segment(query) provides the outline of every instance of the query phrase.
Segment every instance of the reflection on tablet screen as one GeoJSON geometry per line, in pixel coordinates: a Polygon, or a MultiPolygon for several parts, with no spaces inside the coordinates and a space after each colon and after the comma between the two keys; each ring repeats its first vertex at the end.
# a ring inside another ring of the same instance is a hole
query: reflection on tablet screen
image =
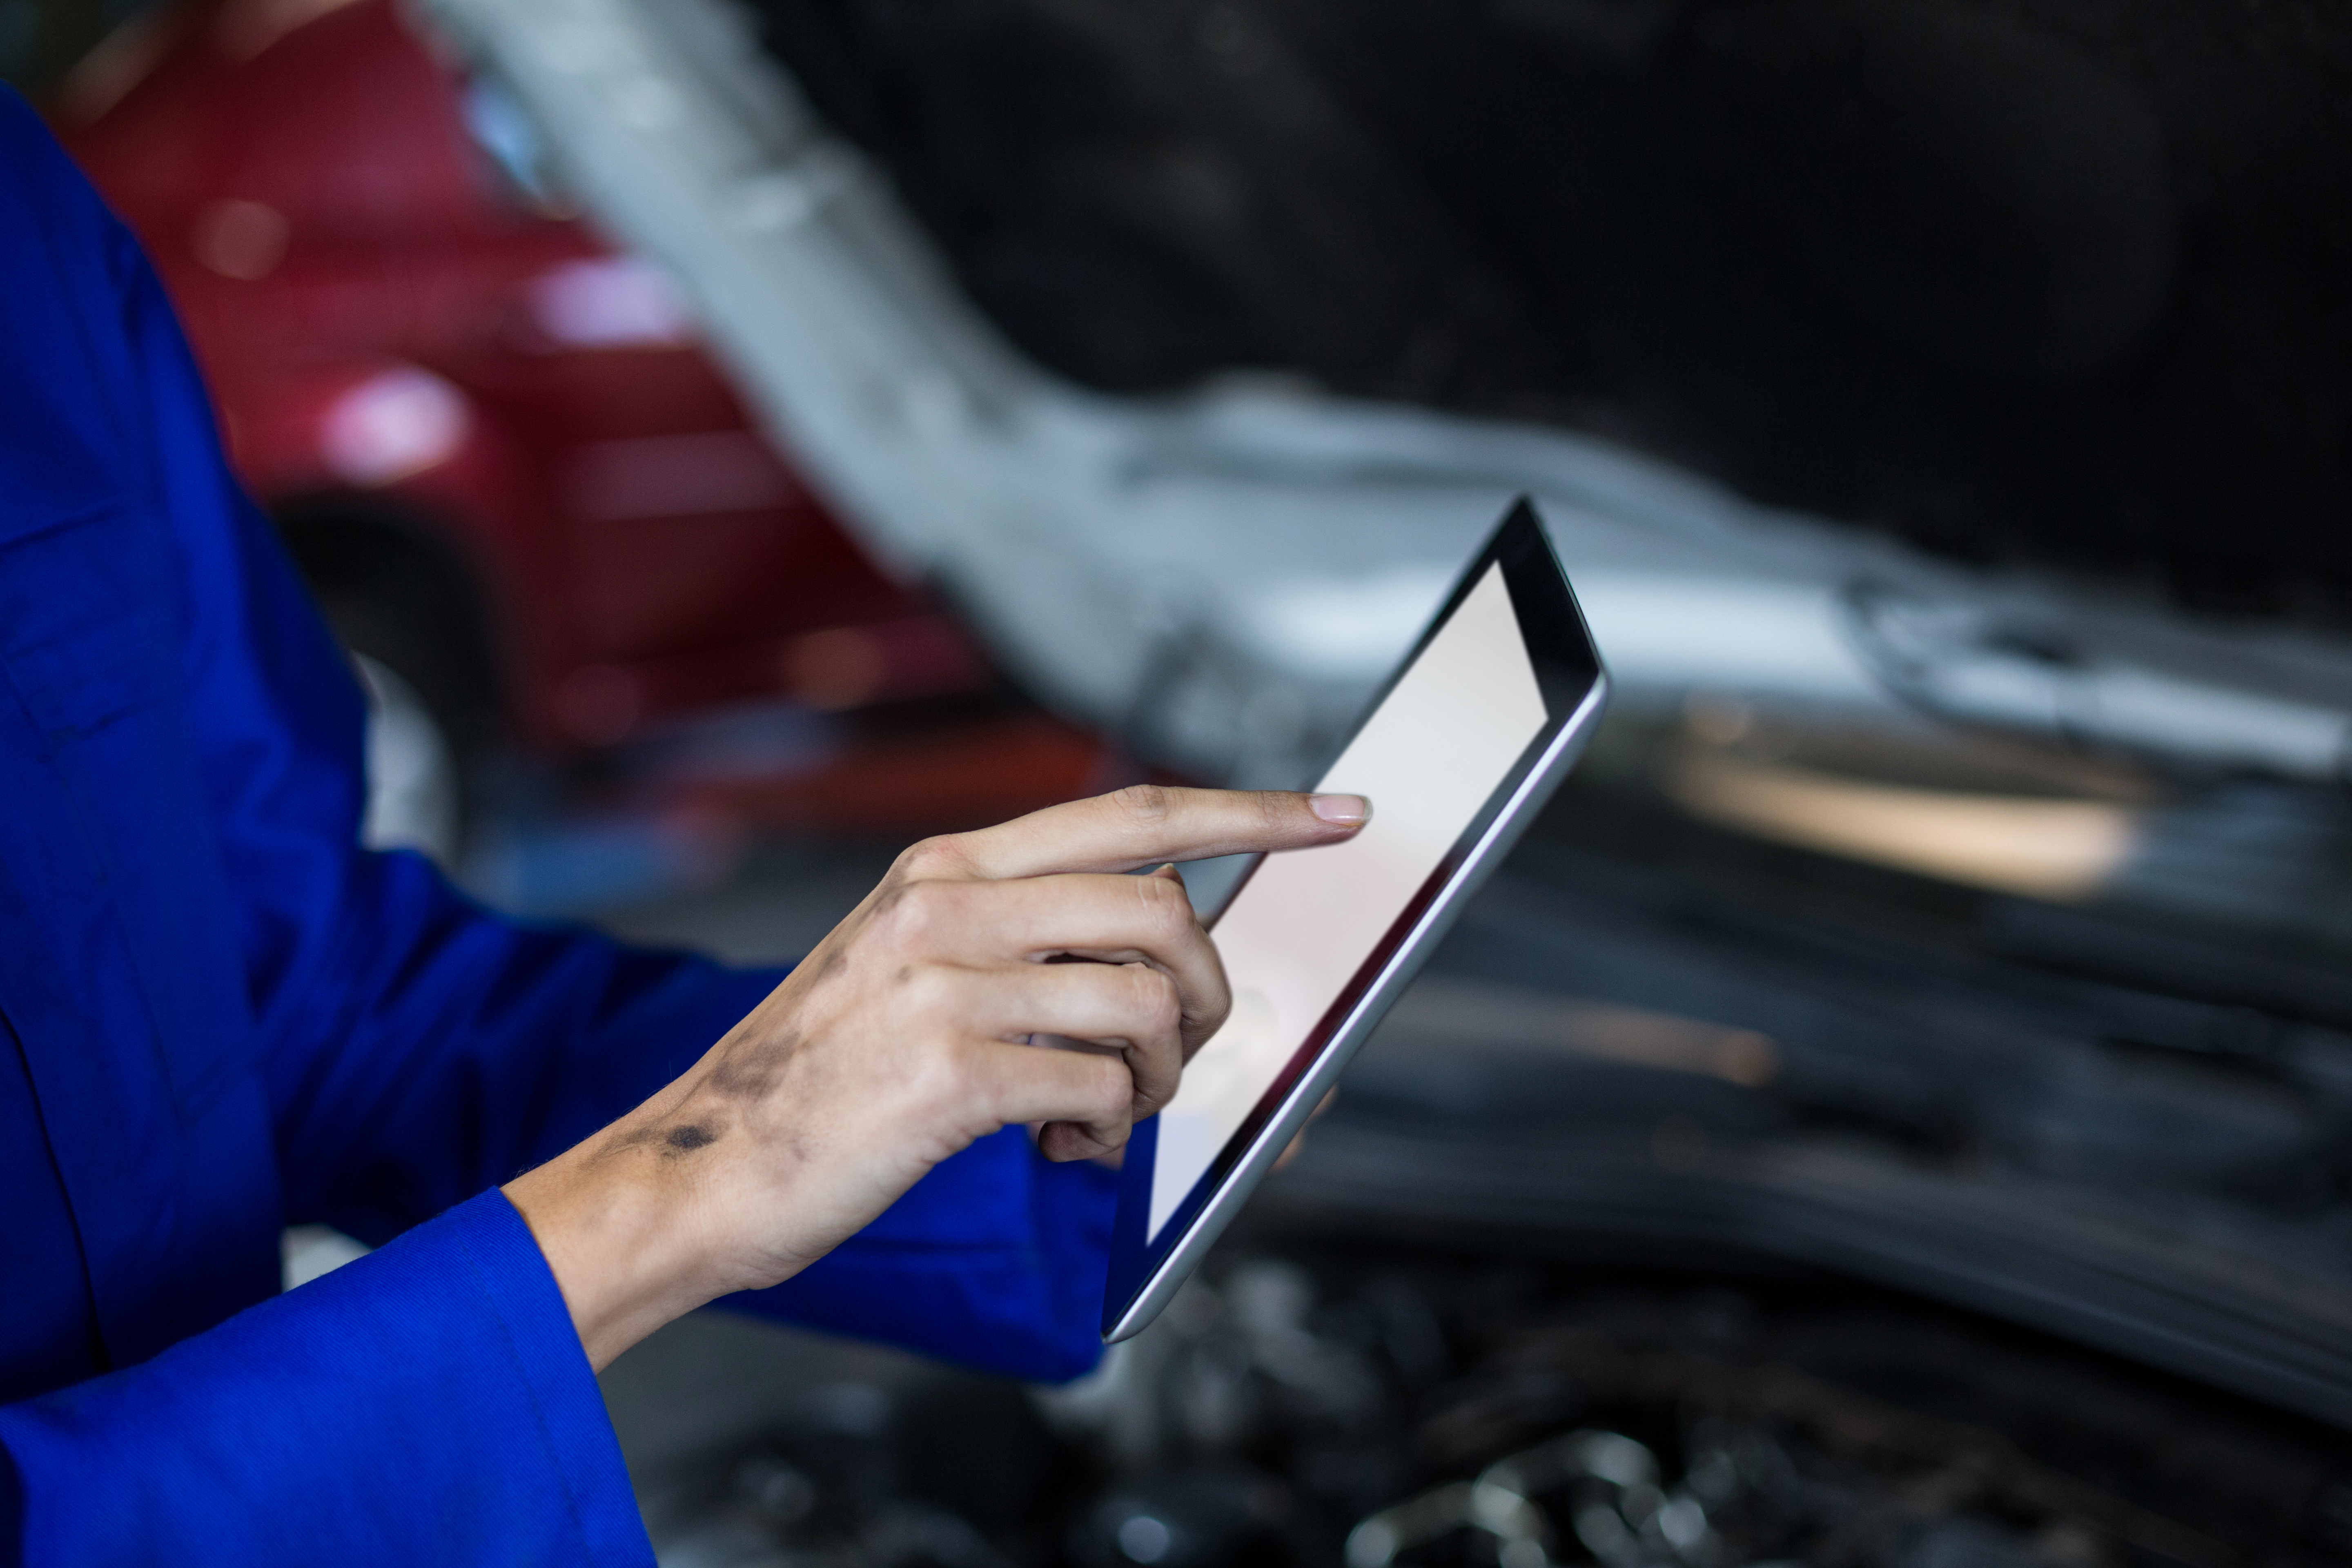
{"type": "Polygon", "coordinates": [[[1547,710],[1499,563],[1493,565],[1421,653],[1317,787],[1369,796],[1373,816],[1362,833],[1342,845],[1270,858],[1248,880],[1215,926],[1214,938],[1234,990],[1233,1014],[1187,1068],[1176,1099],[1160,1113],[1146,1239],[1154,1239],[1445,858],[1545,726],[1547,710]]]}

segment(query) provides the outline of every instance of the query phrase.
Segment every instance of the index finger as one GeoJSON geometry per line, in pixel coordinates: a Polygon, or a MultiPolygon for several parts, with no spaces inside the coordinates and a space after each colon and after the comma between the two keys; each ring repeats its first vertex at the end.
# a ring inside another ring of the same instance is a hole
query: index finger
{"type": "Polygon", "coordinates": [[[1362,796],[1278,791],[1236,791],[1139,784],[1099,796],[1047,808],[999,826],[937,841],[937,847],[974,877],[1005,879],[1073,872],[1120,872],[1162,862],[1192,860],[1223,855],[1307,847],[1346,840],[1359,831],[1370,816],[1370,805],[1362,796]]]}

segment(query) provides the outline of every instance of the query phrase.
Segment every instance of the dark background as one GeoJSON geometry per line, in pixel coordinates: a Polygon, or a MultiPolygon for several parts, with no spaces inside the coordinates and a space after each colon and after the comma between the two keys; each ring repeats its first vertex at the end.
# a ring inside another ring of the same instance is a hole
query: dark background
{"type": "Polygon", "coordinates": [[[1192,0],[1098,5],[1014,0],[764,0],[772,44],[830,118],[881,157],[985,309],[1033,355],[1090,385],[1124,392],[1173,388],[1236,366],[1297,370],[1340,390],[1593,428],[1692,464],[1763,500],[1875,527],[1966,560],[2026,559],[2155,580],[2199,609],[2345,611],[2352,560],[2352,14],[2329,4],[2238,0],[1192,0]]]}

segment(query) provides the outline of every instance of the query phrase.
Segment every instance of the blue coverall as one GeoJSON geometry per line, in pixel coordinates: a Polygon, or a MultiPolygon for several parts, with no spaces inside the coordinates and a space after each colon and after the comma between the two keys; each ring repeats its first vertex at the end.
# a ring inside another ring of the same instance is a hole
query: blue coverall
{"type": "MultiPolygon", "coordinates": [[[[19,99],[0,89],[0,1563],[646,1563],[652,1560],[595,1384],[541,1256],[496,1184],[568,1146],[679,1073],[776,979],[621,948],[582,931],[519,925],[468,904],[417,857],[361,850],[362,700],[275,538],[225,468],[203,386],[144,258],[19,99]],[[278,1294],[280,1227],[303,1221],[329,1223],[383,1248],[294,1292],[278,1294]]],[[[748,1308],[1039,1378],[1073,1376],[1093,1363],[1110,1200],[1104,1172],[1044,1163],[1015,1129],[945,1163],[859,1238],[748,1308]]]]}

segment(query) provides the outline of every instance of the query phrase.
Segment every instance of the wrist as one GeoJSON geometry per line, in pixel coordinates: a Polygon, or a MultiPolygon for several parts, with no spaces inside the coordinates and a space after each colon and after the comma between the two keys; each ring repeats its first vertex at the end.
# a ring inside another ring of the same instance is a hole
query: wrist
{"type": "Polygon", "coordinates": [[[550,1268],[591,1364],[597,1372],[647,1334],[726,1291],[711,1276],[710,1249],[702,1243],[693,1187],[654,1162],[597,1152],[601,1140],[593,1140],[506,1184],[501,1190],[524,1219],[550,1268]]]}

